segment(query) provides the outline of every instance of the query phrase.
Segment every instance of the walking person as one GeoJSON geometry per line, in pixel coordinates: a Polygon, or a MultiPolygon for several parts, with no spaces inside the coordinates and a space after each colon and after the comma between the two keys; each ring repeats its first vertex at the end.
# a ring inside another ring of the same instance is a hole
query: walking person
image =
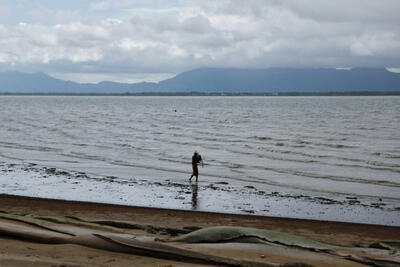
{"type": "Polygon", "coordinates": [[[196,183],[198,180],[198,163],[202,162],[202,159],[200,154],[196,151],[195,151],[193,156],[192,157],[192,167],[193,171],[191,177],[189,178],[189,182],[191,182],[191,180],[195,175],[196,179],[196,183]]]}

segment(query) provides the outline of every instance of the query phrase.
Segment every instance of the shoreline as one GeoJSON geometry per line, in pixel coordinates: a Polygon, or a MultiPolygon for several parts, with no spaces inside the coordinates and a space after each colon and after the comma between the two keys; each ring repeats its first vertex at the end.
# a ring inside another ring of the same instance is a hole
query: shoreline
{"type": "Polygon", "coordinates": [[[387,198],[377,199],[350,195],[340,196],[320,194],[311,194],[303,191],[295,192],[290,192],[271,187],[265,189],[247,185],[241,186],[223,181],[191,183],[185,183],[181,181],[167,180],[154,181],[139,179],[123,179],[113,176],[99,176],[77,171],[69,171],[52,167],[42,167],[35,164],[8,164],[2,163],[2,180],[0,186],[0,194],[16,195],[25,197],[94,203],[100,203],[130,207],[156,208],[178,210],[205,212],[220,214],[235,214],[257,216],[263,216],[271,218],[284,218],[301,219],[330,222],[343,222],[376,225],[400,226],[400,208],[397,202],[387,198]]]}

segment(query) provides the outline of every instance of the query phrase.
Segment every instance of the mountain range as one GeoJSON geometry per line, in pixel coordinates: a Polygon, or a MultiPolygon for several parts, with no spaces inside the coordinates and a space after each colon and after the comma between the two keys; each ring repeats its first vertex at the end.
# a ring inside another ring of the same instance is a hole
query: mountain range
{"type": "Polygon", "coordinates": [[[250,69],[206,68],[202,68],[181,73],[172,78],[155,83],[150,82],[132,83],[103,82],[97,83],[80,83],[56,79],[42,72],[30,74],[16,71],[0,72],[0,93],[21,93],[90,94],[159,93],[188,93],[193,92],[208,93],[323,93],[336,92],[340,93],[353,92],[400,92],[400,73],[393,73],[384,68],[354,68],[349,70],[329,68],[284,68],[250,69]]]}

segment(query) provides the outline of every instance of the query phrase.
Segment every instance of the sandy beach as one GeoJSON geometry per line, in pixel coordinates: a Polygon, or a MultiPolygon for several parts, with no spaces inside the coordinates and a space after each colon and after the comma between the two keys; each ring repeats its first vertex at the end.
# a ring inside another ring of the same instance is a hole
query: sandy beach
{"type": "MultiPolygon", "coordinates": [[[[367,248],[370,244],[383,240],[392,240],[400,236],[400,229],[396,227],[295,219],[278,218],[249,215],[236,215],[127,206],[23,197],[2,194],[0,198],[0,237],[2,241],[0,248],[0,266],[25,266],[30,263],[39,266],[129,266],[134,262],[136,266],[179,266],[234,265],[216,261],[204,261],[189,257],[180,258],[162,255],[161,253],[134,253],[105,246],[92,245],[88,242],[49,242],[35,238],[40,232],[57,229],[57,235],[66,230],[81,234],[87,231],[117,232],[149,238],[174,238],[198,229],[208,229],[216,226],[245,227],[275,231],[335,246],[359,248],[367,248]],[[93,223],[100,222],[118,222],[121,224],[98,224],[94,228],[93,223]],[[32,236],[26,235],[31,232],[32,236]],[[41,230],[37,231],[39,225],[41,230]]],[[[212,241],[195,245],[186,243],[173,246],[192,251],[222,255],[226,258],[231,258],[263,264],[280,264],[298,262],[319,266],[338,266],[339,262],[345,266],[361,266],[367,262],[362,263],[336,256],[331,253],[299,248],[292,252],[278,253],[277,247],[273,249],[268,245],[262,245],[249,242],[244,247],[241,242],[221,243],[212,241]]],[[[393,251],[391,256],[387,253],[379,256],[390,260],[394,264],[399,264],[399,249],[392,247],[393,251]]],[[[150,242],[160,243],[156,239],[150,242]]],[[[293,249],[289,245],[286,250],[293,249]]],[[[257,266],[255,265],[238,265],[242,266],[257,266]]],[[[52,238],[62,238],[54,236],[52,238]]]]}

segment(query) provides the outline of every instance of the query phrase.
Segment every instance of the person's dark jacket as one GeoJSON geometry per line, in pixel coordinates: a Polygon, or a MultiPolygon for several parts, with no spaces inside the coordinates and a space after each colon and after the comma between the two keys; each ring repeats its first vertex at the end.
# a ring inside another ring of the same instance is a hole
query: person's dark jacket
{"type": "Polygon", "coordinates": [[[197,155],[193,155],[192,158],[192,164],[196,164],[200,163],[202,159],[200,155],[198,153],[197,155]]]}

